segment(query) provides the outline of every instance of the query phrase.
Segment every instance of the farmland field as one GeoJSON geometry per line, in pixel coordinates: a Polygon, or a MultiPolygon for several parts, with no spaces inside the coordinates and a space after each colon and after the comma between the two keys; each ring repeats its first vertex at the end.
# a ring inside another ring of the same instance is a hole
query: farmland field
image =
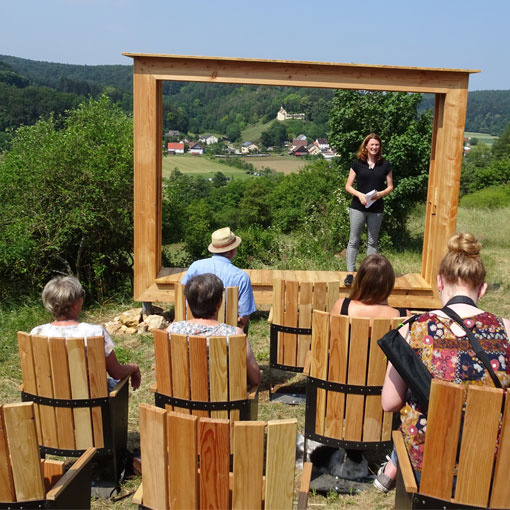
{"type": "MultiPolygon", "coordinates": [[[[225,175],[236,179],[253,178],[252,176],[246,174],[244,170],[229,166],[221,163],[221,159],[213,160],[205,156],[196,156],[189,154],[166,156],[163,157],[162,165],[163,177],[168,177],[174,168],[178,168],[182,173],[200,176],[206,178],[213,177],[216,172],[221,172],[225,175]]],[[[260,170],[267,168],[287,174],[299,171],[307,162],[307,160],[285,155],[286,156],[272,156],[250,157],[241,158],[242,160],[253,165],[256,169],[260,170]]]]}
{"type": "Polygon", "coordinates": [[[465,132],[465,137],[477,138],[479,142],[487,145],[490,146],[498,139],[498,137],[484,133],[469,132],[465,132]]]}

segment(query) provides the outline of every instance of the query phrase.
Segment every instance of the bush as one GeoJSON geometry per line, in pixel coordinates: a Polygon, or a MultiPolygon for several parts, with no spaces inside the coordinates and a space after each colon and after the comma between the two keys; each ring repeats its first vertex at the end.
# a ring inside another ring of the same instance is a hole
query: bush
{"type": "Polygon", "coordinates": [[[131,276],[133,227],[132,206],[133,181],[132,120],[119,107],[111,104],[107,96],[103,96],[98,100],[89,100],[68,113],[68,118],[40,120],[34,126],[22,127],[16,131],[11,148],[0,162],[0,201],[2,208],[0,223],[0,277],[2,293],[7,293],[9,288],[29,292],[41,287],[48,279],[58,273],[75,275],[82,281],[89,295],[100,297],[125,285],[127,276],[131,276]]]}
{"type": "Polygon", "coordinates": [[[502,186],[492,186],[470,194],[463,196],[460,201],[460,206],[467,208],[474,209],[480,208],[495,209],[510,206],[510,184],[502,186]]]}

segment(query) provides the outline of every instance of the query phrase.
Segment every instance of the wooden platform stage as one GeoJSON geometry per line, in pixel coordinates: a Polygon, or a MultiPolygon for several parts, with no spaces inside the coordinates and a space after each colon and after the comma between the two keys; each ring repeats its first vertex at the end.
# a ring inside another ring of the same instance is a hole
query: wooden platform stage
{"type": "MultiPolygon", "coordinates": [[[[278,278],[305,281],[340,281],[340,296],[348,297],[349,289],[342,284],[347,272],[324,271],[266,270],[253,269],[246,271],[250,277],[257,306],[272,304],[272,287],[274,278],[278,278]]],[[[436,289],[432,288],[419,274],[412,273],[397,276],[394,289],[389,299],[389,304],[393,306],[400,306],[412,309],[434,309],[442,306],[436,289]]],[[[174,302],[174,284],[179,283],[188,268],[163,268],[159,273],[154,284],[144,292],[141,301],[174,302]]]]}

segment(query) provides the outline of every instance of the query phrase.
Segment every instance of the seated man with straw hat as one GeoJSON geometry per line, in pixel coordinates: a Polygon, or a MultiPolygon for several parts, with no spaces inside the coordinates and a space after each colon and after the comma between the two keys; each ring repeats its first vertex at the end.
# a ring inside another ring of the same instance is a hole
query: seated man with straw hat
{"type": "Polygon", "coordinates": [[[232,260],[235,256],[237,251],[237,247],[241,244],[241,238],[233,233],[229,227],[225,227],[215,231],[211,236],[211,242],[208,247],[208,251],[212,253],[212,257],[196,261],[192,263],[180,283],[186,284],[191,277],[207,273],[213,273],[222,280],[224,287],[234,286],[238,287],[238,320],[241,327],[247,332],[250,316],[256,309],[254,297],[250,279],[247,273],[233,265],[232,260]]]}

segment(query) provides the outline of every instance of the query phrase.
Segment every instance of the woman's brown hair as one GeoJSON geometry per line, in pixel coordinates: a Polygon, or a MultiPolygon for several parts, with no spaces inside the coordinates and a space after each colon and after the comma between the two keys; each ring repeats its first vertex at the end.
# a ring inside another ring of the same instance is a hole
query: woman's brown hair
{"type": "Polygon", "coordinates": [[[469,285],[474,289],[478,288],[484,283],[486,274],[485,268],[480,256],[481,244],[472,233],[456,233],[448,240],[448,252],[442,260],[439,269],[439,273],[449,284],[456,284],[459,280],[469,285]]]}
{"type": "Polygon", "coordinates": [[[366,136],[359,148],[357,152],[357,158],[358,158],[366,162],[368,158],[368,153],[366,147],[370,140],[374,139],[378,141],[380,145],[379,151],[376,157],[376,162],[380,161],[382,157],[382,143],[381,139],[378,135],[374,133],[370,133],[370,134],[366,136]]]}
{"type": "Polygon", "coordinates": [[[355,277],[351,293],[349,297],[353,300],[359,301],[368,305],[377,304],[385,301],[390,294],[393,288],[395,280],[395,274],[391,264],[385,256],[378,254],[373,254],[366,257],[362,262],[355,277]]]}

